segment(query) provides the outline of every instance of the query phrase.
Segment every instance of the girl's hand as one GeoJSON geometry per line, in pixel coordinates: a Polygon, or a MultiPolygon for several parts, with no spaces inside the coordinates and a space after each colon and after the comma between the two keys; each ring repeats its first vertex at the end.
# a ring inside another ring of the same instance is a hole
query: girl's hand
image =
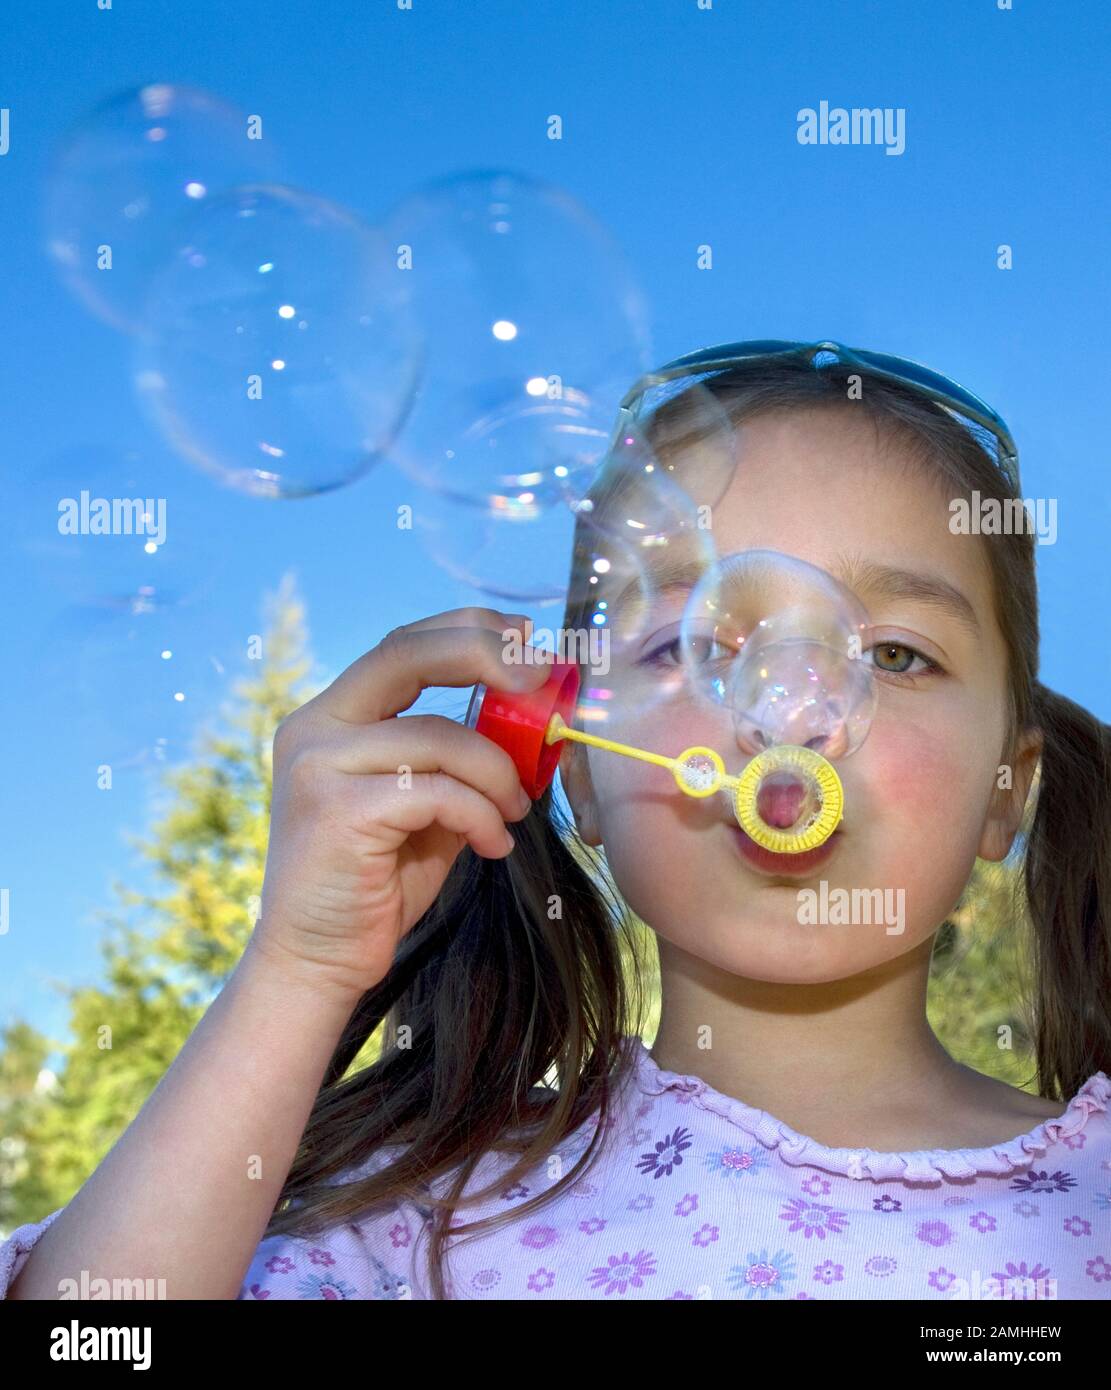
{"type": "Polygon", "coordinates": [[[249,945],[313,987],[336,989],[354,1001],[388,974],[400,940],[431,904],[464,844],[487,858],[503,858],[513,846],[505,823],[523,819],[531,805],[509,755],[486,737],[437,714],[395,717],[414,703],[424,686],[467,686],[480,681],[499,689],[537,689],[549,676],[548,654],[536,651],[537,664],[505,664],[503,633],[515,628],[526,639],[528,619],[478,607],[445,612],[399,628],[352,664],[325,690],[283,720],[274,737],[271,822],[260,918],[249,945]]]}

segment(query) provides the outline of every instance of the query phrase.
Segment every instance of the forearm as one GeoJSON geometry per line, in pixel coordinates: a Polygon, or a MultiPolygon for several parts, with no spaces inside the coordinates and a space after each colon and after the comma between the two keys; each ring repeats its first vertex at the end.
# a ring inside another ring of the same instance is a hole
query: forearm
{"type": "Polygon", "coordinates": [[[35,1247],[7,1295],[13,1299],[56,1299],[63,1280],[81,1278],[164,1279],[168,1299],[234,1299],[286,1178],[328,1062],[357,1000],[333,990],[321,991],[282,970],[252,944],[174,1062],[125,1133],[35,1247]]]}

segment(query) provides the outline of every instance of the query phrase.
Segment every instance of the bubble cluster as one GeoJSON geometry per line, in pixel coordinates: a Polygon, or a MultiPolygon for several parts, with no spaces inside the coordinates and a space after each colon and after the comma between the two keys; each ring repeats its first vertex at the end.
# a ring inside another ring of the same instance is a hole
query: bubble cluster
{"type": "Polygon", "coordinates": [[[779,744],[810,748],[829,759],[851,755],[867,734],[876,705],[872,667],[862,659],[868,627],[867,613],[854,594],[827,572],[796,557],[769,550],[752,549],[723,557],[693,586],[679,625],[681,661],[689,691],[705,706],[729,709],[738,745],[750,755],[779,744]]]}

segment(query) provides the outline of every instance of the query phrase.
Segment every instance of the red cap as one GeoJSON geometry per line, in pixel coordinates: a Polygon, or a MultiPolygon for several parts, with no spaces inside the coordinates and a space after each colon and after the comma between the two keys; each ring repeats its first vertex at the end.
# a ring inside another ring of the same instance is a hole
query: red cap
{"type": "Polygon", "coordinates": [[[531,799],[537,800],[553,780],[559,759],[562,740],[546,744],[544,737],[553,716],[557,713],[570,726],[580,684],[579,667],[573,664],[553,662],[549,679],[534,692],[508,692],[487,688],[474,727],[476,731],[491,739],[508,753],[516,766],[522,785],[531,799]]]}

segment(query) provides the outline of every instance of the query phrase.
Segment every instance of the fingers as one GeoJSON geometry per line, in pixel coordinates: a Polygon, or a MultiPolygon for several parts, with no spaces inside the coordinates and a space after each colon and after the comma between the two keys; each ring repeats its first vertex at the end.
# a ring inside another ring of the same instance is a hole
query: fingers
{"type": "Polygon", "coordinates": [[[476,853],[489,858],[502,858],[513,849],[513,841],[496,806],[479,792],[443,773],[415,774],[411,786],[400,787],[397,777],[377,777],[360,785],[370,790],[372,805],[366,810],[377,832],[390,831],[396,833],[398,846],[407,838],[435,824],[462,837],[476,853]]]}
{"type": "Polygon", "coordinates": [[[487,608],[465,608],[430,617],[394,630],[377,646],[359,658],[309,704],[321,713],[352,723],[371,723],[388,718],[410,707],[426,686],[465,686],[481,682],[498,689],[535,690],[548,678],[551,654],[529,647],[530,662],[520,661],[531,620],[523,615],[506,615],[487,608]]]}
{"type": "Polygon", "coordinates": [[[321,734],[314,746],[313,755],[339,771],[355,774],[393,773],[396,777],[404,770],[413,775],[442,773],[470,787],[495,804],[503,821],[519,821],[532,805],[522,787],[516,767],[508,754],[491,740],[447,718],[437,715],[408,715],[371,725],[342,725],[337,732],[321,734]]]}

